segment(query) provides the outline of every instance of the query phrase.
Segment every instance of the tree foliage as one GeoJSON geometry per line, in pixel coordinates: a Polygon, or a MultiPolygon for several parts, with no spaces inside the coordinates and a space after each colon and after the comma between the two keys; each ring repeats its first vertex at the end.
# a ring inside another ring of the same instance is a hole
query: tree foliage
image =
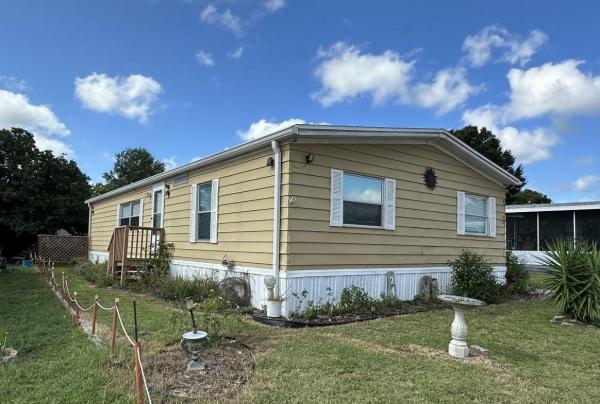
{"type": "Polygon", "coordinates": [[[525,189],[511,196],[511,204],[536,204],[551,203],[552,201],[547,195],[537,191],[529,189],[525,189]]]}
{"type": "Polygon", "coordinates": [[[492,161],[517,178],[522,181],[522,185],[508,187],[506,193],[506,204],[514,204],[513,200],[521,191],[522,187],[526,184],[527,180],[524,174],[524,167],[520,164],[516,165],[516,159],[510,150],[504,150],[499,139],[489,130],[484,127],[480,128],[473,126],[467,126],[462,129],[454,130],[450,132],[471,147],[492,161]]]}
{"type": "Polygon", "coordinates": [[[127,148],[115,155],[115,162],[113,168],[102,175],[105,183],[95,185],[94,194],[98,195],[160,173],[165,172],[165,164],[152,156],[150,152],[145,149],[140,147],[134,148],[127,148]]]}
{"type": "Polygon", "coordinates": [[[33,135],[25,130],[17,128],[0,130],[0,244],[12,252],[26,247],[35,240],[35,235],[43,233],[52,233],[61,228],[75,234],[87,232],[88,210],[84,202],[92,194],[88,176],[82,173],[75,162],[62,156],[54,156],[51,151],[41,151],[36,147],[33,135]]]}

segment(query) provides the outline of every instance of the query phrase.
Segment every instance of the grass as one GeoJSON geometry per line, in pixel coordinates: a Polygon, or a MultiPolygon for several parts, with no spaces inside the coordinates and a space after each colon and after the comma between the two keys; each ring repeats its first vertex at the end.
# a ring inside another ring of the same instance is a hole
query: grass
{"type": "MultiPolygon", "coordinates": [[[[600,394],[600,344],[600,330],[575,326],[559,326],[548,321],[557,311],[544,301],[519,301],[513,303],[490,306],[468,312],[469,342],[489,349],[489,355],[464,361],[449,358],[446,354],[452,311],[444,310],[375,320],[341,326],[295,330],[276,329],[246,321],[224,324],[225,331],[257,347],[255,378],[240,391],[236,401],[266,403],[292,402],[467,402],[595,402],[600,394]]],[[[93,385],[80,373],[82,352],[98,359],[93,360],[94,371],[104,373],[102,394],[114,402],[131,402],[131,397],[115,386],[116,381],[131,378],[127,369],[115,373],[105,361],[106,352],[93,346],[73,328],[62,310],[32,274],[19,271],[8,275],[10,282],[0,281],[1,325],[15,334],[34,325],[28,323],[29,312],[24,310],[10,311],[12,322],[5,326],[5,301],[24,302],[35,308],[44,307],[38,318],[54,337],[50,341],[36,337],[28,344],[43,343],[44,347],[26,349],[27,341],[15,339],[13,345],[25,354],[21,362],[12,366],[10,372],[2,369],[3,375],[19,371],[19,376],[0,377],[0,391],[5,392],[11,385],[19,392],[10,397],[25,397],[22,401],[39,401],[43,397],[69,397],[72,390],[93,392],[93,385]],[[55,354],[60,345],[66,356],[57,372],[48,360],[41,361],[52,377],[43,377],[33,364],[42,353],[55,354]],[[36,393],[30,391],[32,382],[38,387],[36,393]],[[36,293],[15,293],[16,289],[36,293]],[[47,388],[52,392],[42,396],[47,388]]],[[[125,321],[130,326],[131,300],[138,300],[140,335],[146,358],[156,354],[160,348],[178,341],[178,331],[168,321],[176,307],[159,300],[114,289],[97,288],[70,274],[71,290],[77,290],[85,307],[97,293],[105,305],[115,297],[120,297],[125,321]]],[[[104,331],[110,326],[110,315],[102,315],[100,321],[104,331]]],[[[132,387],[126,383],[120,388],[126,390],[132,387]]]]}
{"type": "Polygon", "coordinates": [[[47,287],[41,282],[38,272],[12,269],[9,273],[0,273],[0,328],[9,332],[7,345],[18,350],[17,362],[10,364],[0,364],[0,402],[9,403],[59,402],[70,403],[97,403],[130,402],[134,399],[131,390],[125,389],[114,380],[108,370],[110,366],[108,353],[106,349],[96,347],[74,326],[63,307],[47,287]]]}

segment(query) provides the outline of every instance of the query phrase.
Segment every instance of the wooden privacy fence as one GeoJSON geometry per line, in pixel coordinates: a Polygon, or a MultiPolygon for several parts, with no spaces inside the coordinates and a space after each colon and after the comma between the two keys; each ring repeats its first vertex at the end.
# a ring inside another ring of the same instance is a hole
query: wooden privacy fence
{"type": "Polygon", "coordinates": [[[76,236],[70,235],[66,236],[56,235],[38,235],[37,246],[37,256],[53,261],[51,262],[68,263],[77,259],[86,258],[88,254],[88,236],[76,236]]]}

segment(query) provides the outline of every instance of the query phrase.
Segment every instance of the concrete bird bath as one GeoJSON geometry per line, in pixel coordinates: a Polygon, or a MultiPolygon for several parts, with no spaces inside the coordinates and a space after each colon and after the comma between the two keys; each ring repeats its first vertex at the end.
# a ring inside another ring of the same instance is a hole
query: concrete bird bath
{"type": "Polygon", "coordinates": [[[454,319],[451,326],[451,331],[452,339],[449,344],[448,351],[449,355],[454,357],[461,358],[468,357],[469,353],[467,342],[467,337],[468,329],[464,317],[465,310],[476,307],[484,306],[486,303],[476,299],[452,295],[438,295],[438,299],[451,305],[454,311],[454,319]]]}

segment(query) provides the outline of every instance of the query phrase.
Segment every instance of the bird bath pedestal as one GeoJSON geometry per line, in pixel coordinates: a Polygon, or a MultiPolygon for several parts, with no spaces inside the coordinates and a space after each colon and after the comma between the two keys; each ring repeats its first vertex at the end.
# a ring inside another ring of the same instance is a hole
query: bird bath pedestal
{"type": "Polygon", "coordinates": [[[471,308],[484,306],[485,302],[475,299],[452,295],[439,295],[438,298],[442,301],[452,305],[455,315],[451,327],[451,331],[452,339],[449,344],[448,351],[449,355],[454,357],[461,358],[468,357],[469,353],[467,342],[467,337],[468,329],[464,317],[465,310],[471,308]]]}

